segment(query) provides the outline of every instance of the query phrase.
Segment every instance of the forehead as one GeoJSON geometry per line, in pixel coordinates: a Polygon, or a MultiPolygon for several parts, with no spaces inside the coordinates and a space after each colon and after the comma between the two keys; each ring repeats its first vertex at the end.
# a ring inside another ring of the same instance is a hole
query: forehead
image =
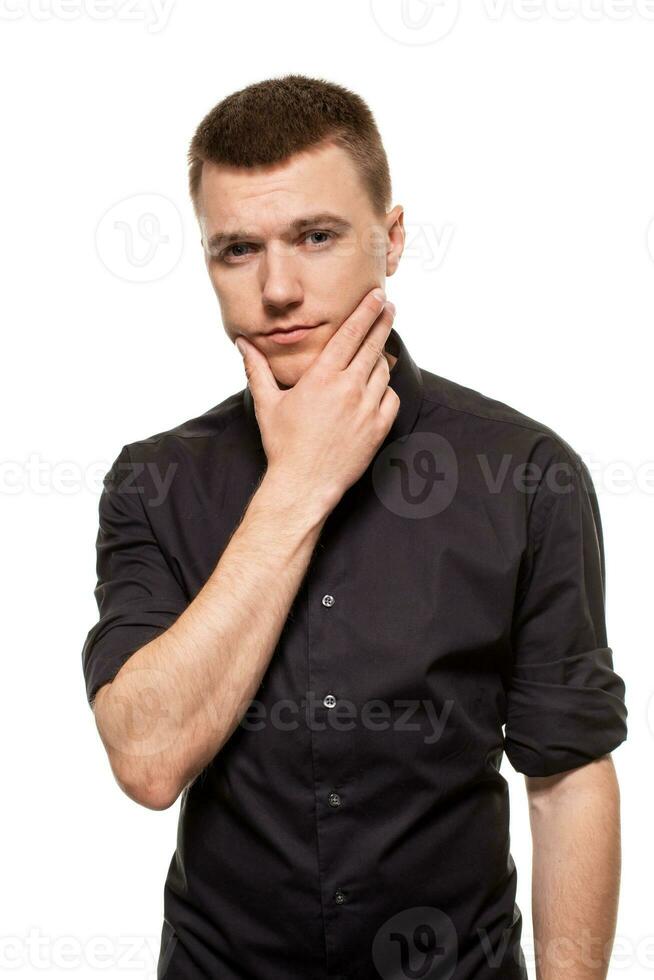
{"type": "Polygon", "coordinates": [[[234,167],[206,162],[203,166],[198,196],[198,213],[206,235],[210,235],[218,228],[222,231],[245,227],[260,235],[270,234],[299,215],[308,212],[334,212],[354,221],[371,210],[366,192],[352,158],[342,147],[329,143],[300,152],[279,164],[249,168],[234,167]]]}

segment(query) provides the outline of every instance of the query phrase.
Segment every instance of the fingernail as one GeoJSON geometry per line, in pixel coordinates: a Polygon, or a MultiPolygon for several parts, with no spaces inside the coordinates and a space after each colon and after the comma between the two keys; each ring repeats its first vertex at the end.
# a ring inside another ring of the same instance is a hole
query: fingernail
{"type": "Polygon", "coordinates": [[[242,338],[238,337],[235,341],[235,344],[241,355],[244,356],[246,349],[246,342],[242,338]]]}
{"type": "Polygon", "coordinates": [[[382,302],[385,298],[385,294],[382,288],[378,288],[373,291],[373,297],[377,300],[382,302]]]}

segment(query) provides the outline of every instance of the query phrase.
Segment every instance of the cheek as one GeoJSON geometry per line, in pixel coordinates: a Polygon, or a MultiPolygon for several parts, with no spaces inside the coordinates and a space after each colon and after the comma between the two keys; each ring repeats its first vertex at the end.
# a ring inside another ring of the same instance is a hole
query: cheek
{"type": "Polygon", "coordinates": [[[217,267],[214,263],[207,263],[206,266],[207,271],[211,284],[218,299],[222,302],[222,295],[224,292],[217,267]]]}
{"type": "Polygon", "coordinates": [[[211,266],[208,270],[211,283],[219,303],[222,317],[226,324],[230,322],[237,323],[247,315],[248,303],[248,292],[242,283],[240,287],[234,280],[220,274],[220,270],[211,266]]]}
{"type": "Polygon", "coordinates": [[[334,321],[340,323],[352,314],[359,305],[364,297],[369,291],[383,283],[383,277],[367,268],[353,268],[347,276],[342,276],[326,295],[325,304],[326,309],[332,311],[334,321]]]}
{"type": "Polygon", "coordinates": [[[349,293],[361,286],[374,276],[377,263],[373,254],[357,247],[341,252],[335,252],[329,257],[329,261],[323,263],[320,272],[321,277],[325,274],[330,280],[332,285],[337,285],[349,293]]]}
{"type": "Polygon", "coordinates": [[[317,295],[337,297],[342,303],[353,294],[372,274],[372,258],[362,253],[360,249],[346,244],[342,249],[337,248],[332,251],[313,254],[304,266],[307,284],[310,282],[317,295]]]}

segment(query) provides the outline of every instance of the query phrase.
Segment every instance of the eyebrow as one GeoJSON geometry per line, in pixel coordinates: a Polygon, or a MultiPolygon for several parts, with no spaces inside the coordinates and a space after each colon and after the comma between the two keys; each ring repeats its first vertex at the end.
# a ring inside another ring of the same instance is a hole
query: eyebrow
{"type": "MultiPolygon", "coordinates": [[[[352,224],[343,217],[330,212],[320,212],[316,214],[299,217],[293,221],[282,230],[282,237],[291,236],[316,225],[325,226],[327,225],[336,230],[345,231],[351,230],[352,224]]],[[[220,231],[213,234],[208,241],[207,246],[208,251],[215,251],[233,243],[245,240],[250,241],[257,241],[260,237],[253,233],[243,230],[237,230],[229,233],[220,231]]]]}

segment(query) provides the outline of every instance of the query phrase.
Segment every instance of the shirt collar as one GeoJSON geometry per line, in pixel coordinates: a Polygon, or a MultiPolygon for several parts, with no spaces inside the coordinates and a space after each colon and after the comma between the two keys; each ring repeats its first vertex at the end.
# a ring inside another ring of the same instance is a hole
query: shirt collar
{"type": "MultiPolygon", "coordinates": [[[[393,424],[382,445],[386,444],[411,432],[416,422],[422,401],[423,383],[420,370],[412,359],[406,346],[396,329],[392,327],[384,348],[398,359],[390,370],[389,384],[400,398],[400,405],[393,424]]],[[[254,407],[254,400],[248,385],[242,391],[245,413],[248,423],[256,429],[256,434],[260,435],[254,407]]]]}

